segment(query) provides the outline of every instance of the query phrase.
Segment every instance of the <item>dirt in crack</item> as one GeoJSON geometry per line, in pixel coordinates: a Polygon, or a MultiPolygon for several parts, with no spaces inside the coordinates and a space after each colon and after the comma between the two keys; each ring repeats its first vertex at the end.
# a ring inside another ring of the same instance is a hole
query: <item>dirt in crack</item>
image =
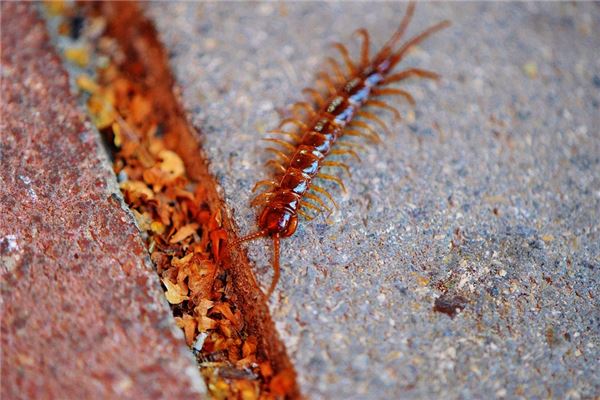
{"type": "Polygon", "coordinates": [[[239,257],[221,262],[220,251],[233,225],[223,217],[214,179],[209,175],[198,144],[173,93],[173,82],[165,53],[150,22],[146,20],[137,5],[131,2],[72,5],[53,2],[47,8],[62,39],[65,57],[75,66],[77,86],[84,96],[91,117],[111,151],[114,170],[125,198],[143,234],[177,324],[183,331],[188,345],[194,353],[211,395],[216,398],[266,399],[298,396],[294,372],[269,316],[265,300],[250,271],[247,261],[239,257]]]}

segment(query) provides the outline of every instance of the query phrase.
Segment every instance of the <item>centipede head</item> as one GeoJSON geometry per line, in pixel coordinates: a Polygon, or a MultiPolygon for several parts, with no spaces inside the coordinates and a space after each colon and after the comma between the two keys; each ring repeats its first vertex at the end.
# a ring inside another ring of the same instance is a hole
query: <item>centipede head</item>
{"type": "Polygon", "coordinates": [[[286,207],[282,206],[266,206],[261,214],[259,218],[259,223],[260,231],[250,234],[235,241],[227,246],[227,252],[230,248],[238,246],[242,242],[254,240],[261,237],[270,236],[273,240],[273,248],[274,252],[273,256],[272,265],[274,273],[271,284],[267,293],[267,297],[270,297],[276,286],[280,276],[280,237],[286,237],[290,236],[295,232],[298,221],[298,215],[286,207]]]}
{"type": "Polygon", "coordinates": [[[261,237],[270,236],[273,240],[273,278],[266,297],[270,297],[279,280],[279,238],[290,236],[295,232],[298,225],[298,215],[287,207],[281,206],[266,206],[258,220],[260,231],[252,233],[237,240],[229,244],[226,251],[228,251],[233,247],[237,247],[240,243],[250,241],[261,237]]]}
{"type": "Polygon", "coordinates": [[[281,237],[289,237],[295,232],[298,222],[298,218],[297,214],[292,212],[287,208],[283,206],[278,207],[276,206],[267,206],[261,214],[258,221],[259,227],[267,232],[269,236],[277,235],[281,237]]]}

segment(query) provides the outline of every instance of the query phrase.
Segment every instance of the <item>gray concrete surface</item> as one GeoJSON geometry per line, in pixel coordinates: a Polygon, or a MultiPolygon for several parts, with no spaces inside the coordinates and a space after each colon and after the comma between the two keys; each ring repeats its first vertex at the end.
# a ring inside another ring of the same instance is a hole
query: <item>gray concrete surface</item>
{"type": "MultiPolygon", "coordinates": [[[[362,163],[352,162],[353,177],[346,180],[348,195],[334,190],[341,208],[329,217],[302,224],[296,235],[283,243],[283,275],[271,303],[273,316],[297,369],[303,393],[312,398],[593,398],[600,394],[599,360],[600,176],[600,7],[596,4],[432,3],[418,6],[411,34],[447,17],[454,27],[428,41],[408,57],[403,66],[423,66],[443,73],[442,82],[412,82],[406,85],[418,100],[413,119],[393,125],[394,135],[387,137],[384,145],[367,147],[362,163]],[[434,300],[443,294],[466,297],[466,308],[453,318],[433,310],[434,300]]],[[[195,126],[205,133],[205,147],[242,234],[255,230],[255,211],[249,205],[253,183],[268,176],[260,133],[277,125],[277,109],[301,98],[300,89],[313,83],[313,76],[325,56],[333,53],[326,45],[334,39],[352,44],[351,31],[364,25],[379,45],[389,37],[403,16],[403,3],[355,3],[209,4],[187,3],[146,5],[168,49],[185,105],[195,126]]],[[[269,286],[271,245],[265,240],[248,246],[258,277],[269,286]]],[[[407,107],[397,102],[405,116],[411,113],[407,107]]]]}

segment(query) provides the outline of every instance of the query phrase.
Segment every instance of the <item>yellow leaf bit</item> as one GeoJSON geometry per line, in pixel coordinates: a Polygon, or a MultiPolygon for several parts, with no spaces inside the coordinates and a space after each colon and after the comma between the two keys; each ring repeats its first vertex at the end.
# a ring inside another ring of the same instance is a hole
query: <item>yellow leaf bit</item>
{"type": "Polygon", "coordinates": [[[161,280],[167,289],[165,296],[167,300],[170,304],[179,304],[186,300],[189,300],[189,297],[187,295],[187,289],[184,294],[184,292],[178,285],[174,284],[169,280],[165,278],[165,279],[161,280]]]}

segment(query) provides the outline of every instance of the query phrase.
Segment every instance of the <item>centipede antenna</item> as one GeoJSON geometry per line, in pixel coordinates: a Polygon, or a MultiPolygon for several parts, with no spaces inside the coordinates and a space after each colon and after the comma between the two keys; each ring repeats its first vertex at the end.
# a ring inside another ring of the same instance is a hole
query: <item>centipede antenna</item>
{"type": "Polygon", "coordinates": [[[369,62],[370,46],[370,39],[368,31],[364,28],[360,28],[353,33],[362,37],[361,53],[360,62],[360,66],[363,70],[367,66],[369,62]]]}
{"type": "Polygon", "coordinates": [[[395,96],[400,96],[404,97],[411,106],[414,106],[416,103],[412,95],[406,91],[401,89],[395,88],[383,88],[379,89],[375,89],[372,91],[374,96],[386,96],[390,95],[395,96]]]}
{"type": "Polygon", "coordinates": [[[390,75],[385,78],[383,82],[384,85],[389,83],[398,82],[414,76],[421,78],[437,80],[440,78],[440,75],[434,72],[428,70],[417,68],[410,68],[395,74],[390,75]]]}
{"type": "Polygon", "coordinates": [[[415,8],[415,4],[412,0],[408,5],[404,16],[399,27],[393,35],[387,42],[380,51],[375,58],[384,58],[391,52],[392,48],[401,37],[402,37],[406,30],[414,13],[415,8]]]}
{"type": "Polygon", "coordinates": [[[228,250],[233,247],[237,247],[239,244],[244,242],[253,240],[267,235],[267,231],[266,229],[264,230],[258,231],[238,239],[233,242],[227,246],[227,250],[228,250]]]}
{"type": "Polygon", "coordinates": [[[390,57],[389,66],[390,69],[394,67],[404,56],[407,51],[427,38],[433,34],[437,32],[450,26],[452,22],[445,20],[434,25],[405,42],[399,50],[390,57]]]}
{"type": "Polygon", "coordinates": [[[273,269],[274,273],[271,284],[267,293],[267,298],[269,298],[274,290],[278,282],[280,275],[280,239],[278,234],[273,235],[273,247],[274,251],[273,260],[273,269]]]}
{"type": "Polygon", "coordinates": [[[338,82],[344,82],[346,81],[345,76],[338,62],[332,57],[327,57],[326,59],[326,63],[330,66],[338,82]]]}
{"type": "Polygon", "coordinates": [[[333,47],[340,51],[341,54],[349,74],[351,74],[351,75],[356,73],[356,67],[353,62],[346,47],[342,44],[342,43],[336,42],[332,44],[333,47]]]}
{"type": "Polygon", "coordinates": [[[366,106],[371,106],[388,110],[388,111],[392,112],[393,116],[396,121],[400,121],[402,119],[400,114],[398,110],[390,105],[383,101],[372,99],[374,100],[371,100],[367,101],[366,106]]]}

